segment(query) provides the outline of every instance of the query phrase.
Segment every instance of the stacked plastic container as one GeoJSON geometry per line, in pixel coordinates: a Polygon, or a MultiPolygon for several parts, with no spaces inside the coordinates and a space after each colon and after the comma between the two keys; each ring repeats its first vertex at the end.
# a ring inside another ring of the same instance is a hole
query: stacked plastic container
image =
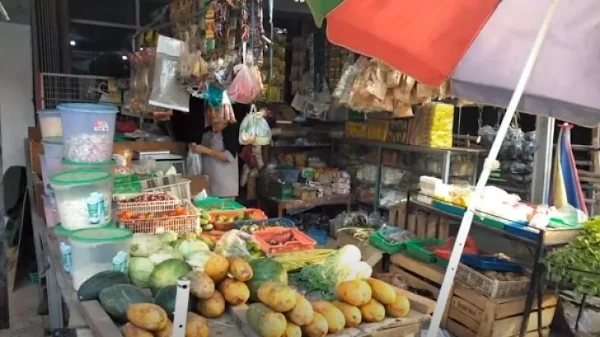
{"type": "Polygon", "coordinates": [[[43,154],[40,154],[40,163],[42,176],[42,180],[44,184],[44,194],[42,198],[44,205],[44,210],[46,221],[48,227],[54,227],[60,220],[58,217],[54,195],[49,185],[50,177],[61,170],[61,162],[63,150],[62,143],[62,125],[60,112],[57,110],[43,110],[38,112],[38,118],[42,136],[43,154]]]}

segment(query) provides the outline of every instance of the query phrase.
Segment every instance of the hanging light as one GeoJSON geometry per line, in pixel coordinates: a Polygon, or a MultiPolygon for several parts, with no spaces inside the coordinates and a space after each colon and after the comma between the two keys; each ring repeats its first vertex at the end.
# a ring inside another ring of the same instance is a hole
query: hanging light
{"type": "Polygon", "coordinates": [[[293,0],[297,3],[305,3],[305,0],[293,0]]]}
{"type": "Polygon", "coordinates": [[[74,46],[73,47],[77,45],[75,44],[77,44],[75,40],[70,40],[70,43],[69,41],[70,46],[74,46]]]}
{"type": "Polygon", "coordinates": [[[127,61],[128,60],[128,56],[126,55],[122,55],[122,60],[127,61]]]}

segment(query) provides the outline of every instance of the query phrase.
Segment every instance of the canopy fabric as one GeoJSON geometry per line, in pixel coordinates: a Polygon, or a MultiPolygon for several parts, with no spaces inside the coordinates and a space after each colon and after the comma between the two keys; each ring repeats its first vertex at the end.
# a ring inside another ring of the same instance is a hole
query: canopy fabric
{"type": "Polygon", "coordinates": [[[406,74],[425,84],[437,87],[447,80],[478,33],[492,13],[500,0],[418,0],[345,0],[327,16],[327,36],[331,42],[361,54],[379,59],[406,74]]]}
{"type": "Polygon", "coordinates": [[[345,0],[305,0],[313,16],[316,25],[320,28],[322,25],[324,20],[327,15],[345,0]]]}
{"type": "MultiPolygon", "coordinates": [[[[594,126],[600,122],[600,0],[574,0],[560,2],[532,74],[519,105],[518,110],[540,115],[546,115],[585,126],[594,126]]],[[[471,46],[461,61],[452,77],[452,90],[456,96],[475,102],[505,107],[509,101],[548,6],[549,0],[503,0],[471,46]]]]}
{"type": "Polygon", "coordinates": [[[552,191],[551,193],[550,204],[559,208],[571,206],[582,211],[583,213],[588,214],[586,203],[577,172],[575,160],[572,149],[570,133],[573,125],[563,124],[560,130],[553,169],[552,191]]]}

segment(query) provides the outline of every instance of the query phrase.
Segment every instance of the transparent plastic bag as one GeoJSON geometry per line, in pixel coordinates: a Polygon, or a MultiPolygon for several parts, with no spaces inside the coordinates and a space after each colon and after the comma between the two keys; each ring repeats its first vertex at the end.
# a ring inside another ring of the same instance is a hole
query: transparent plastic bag
{"type": "Polygon", "coordinates": [[[254,67],[249,67],[244,64],[237,64],[234,68],[235,77],[227,90],[228,95],[233,101],[245,104],[250,104],[262,93],[262,85],[260,76],[257,76],[256,72],[252,68],[254,67]]]}
{"type": "Polygon", "coordinates": [[[272,136],[271,130],[266,120],[263,116],[263,112],[258,112],[255,105],[251,105],[251,111],[244,118],[240,126],[239,141],[241,145],[266,145],[270,144],[272,136]]]}
{"type": "Polygon", "coordinates": [[[250,254],[247,245],[247,241],[252,240],[252,236],[251,235],[238,230],[230,230],[225,233],[218,241],[215,246],[214,253],[221,255],[225,257],[238,256],[249,256],[250,254]]]}
{"type": "Polygon", "coordinates": [[[189,175],[201,175],[202,173],[202,162],[201,155],[190,150],[189,149],[188,154],[186,160],[186,173],[189,175]]]}
{"type": "Polygon", "coordinates": [[[189,95],[185,89],[178,83],[177,75],[179,68],[179,58],[181,51],[181,41],[161,35],[159,38],[154,69],[152,88],[149,99],[151,105],[168,109],[177,110],[185,112],[189,112],[189,95]]]}

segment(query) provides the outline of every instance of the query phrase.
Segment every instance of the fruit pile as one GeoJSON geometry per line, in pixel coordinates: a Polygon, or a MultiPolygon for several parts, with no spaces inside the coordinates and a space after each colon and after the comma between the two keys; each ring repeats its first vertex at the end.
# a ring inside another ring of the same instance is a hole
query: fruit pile
{"type": "Polygon", "coordinates": [[[183,206],[178,206],[172,210],[159,212],[139,213],[134,213],[130,211],[124,211],[118,215],[120,221],[143,220],[162,218],[176,217],[180,216],[184,216],[189,215],[187,211],[183,206]]]}

